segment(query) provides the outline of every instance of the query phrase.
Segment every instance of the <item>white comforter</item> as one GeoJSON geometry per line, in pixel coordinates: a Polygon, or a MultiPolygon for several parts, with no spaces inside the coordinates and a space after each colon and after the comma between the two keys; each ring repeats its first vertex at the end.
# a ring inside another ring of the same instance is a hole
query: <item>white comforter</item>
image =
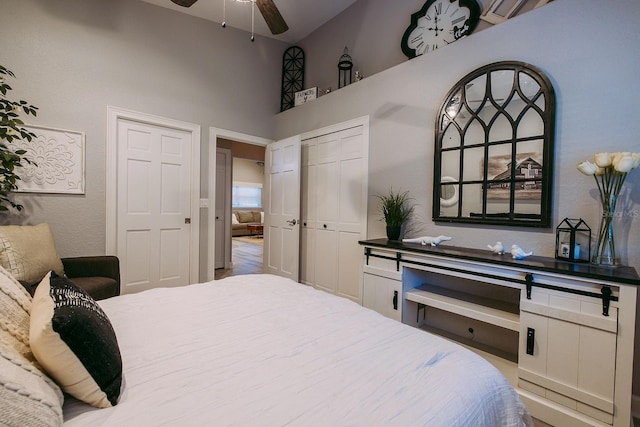
{"type": "Polygon", "coordinates": [[[514,390],[500,373],[486,361],[466,349],[438,337],[391,320],[349,301],[276,276],[248,275],[180,288],[160,289],[100,301],[115,329],[122,354],[126,384],[119,405],[108,409],[95,409],[76,401],[65,402],[65,426],[233,426],[460,426],[487,427],[531,425],[530,418],[514,390]]]}

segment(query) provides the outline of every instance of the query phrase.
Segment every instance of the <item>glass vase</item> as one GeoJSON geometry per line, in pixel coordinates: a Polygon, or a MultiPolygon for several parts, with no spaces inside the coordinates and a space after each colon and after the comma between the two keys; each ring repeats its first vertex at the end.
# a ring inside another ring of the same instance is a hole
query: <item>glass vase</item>
{"type": "Polygon", "coordinates": [[[616,203],[616,195],[612,195],[602,200],[603,210],[595,248],[592,258],[592,263],[605,266],[616,266],[621,264],[616,252],[614,233],[614,223],[616,203]]]}

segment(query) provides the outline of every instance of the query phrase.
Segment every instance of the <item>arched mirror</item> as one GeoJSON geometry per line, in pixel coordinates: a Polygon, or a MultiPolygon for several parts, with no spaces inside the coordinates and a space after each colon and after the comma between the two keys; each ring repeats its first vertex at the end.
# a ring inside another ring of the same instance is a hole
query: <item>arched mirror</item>
{"type": "Polygon", "coordinates": [[[542,227],[550,227],[555,111],[555,97],[552,85],[546,76],[537,68],[521,62],[506,61],[491,64],[478,69],[464,77],[448,93],[438,113],[436,127],[433,205],[433,220],[437,222],[453,222],[542,227]]]}

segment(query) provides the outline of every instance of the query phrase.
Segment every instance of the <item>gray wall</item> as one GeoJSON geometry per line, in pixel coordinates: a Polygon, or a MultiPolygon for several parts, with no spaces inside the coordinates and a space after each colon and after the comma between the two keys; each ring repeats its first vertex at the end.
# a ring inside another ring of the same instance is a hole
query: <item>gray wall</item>
{"type": "MultiPolygon", "coordinates": [[[[60,256],[104,254],[105,248],[105,165],[106,117],[108,105],[198,124],[201,128],[202,150],[202,195],[206,194],[209,126],[216,127],[269,138],[274,133],[273,116],[279,111],[280,99],[281,57],[287,44],[261,37],[251,44],[246,33],[139,1],[124,0],[2,0],[0,19],[0,63],[15,72],[18,78],[11,82],[16,96],[40,108],[37,119],[28,118],[27,123],[86,132],[86,194],[81,196],[57,195],[19,195],[16,199],[26,207],[21,215],[0,215],[0,222],[30,224],[47,222],[51,225],[60,256]]],[[[202,234],[206,243],[206,218],[202,217],[202,234]]],[[[201,262],[206,255],[206,245],[203,251],[201,262]]]]}
{"type": "MultiPolygon", "coordinates": [[[[385,191],[390,186],[409,190],[419,205],[417,211],[424,232],[431,235],[446,234],[453,236],[455,244],[483,248],[492,241],[516,242],[540,255],[554,255],[555,230],[477,226],[436,225],[431,222],[434,125],[437,111],[447,92],[460,78],[478,67],[499,60],[518,60],[533,64],[547,74],[556,90],[557,104],[553,213],[554,227],[564,217],[583,217],[593,228],[597,228],[600,212],[595,182],[576,171],[575,164],[599,151],[639,151],[640,122],[633,117],[639,105],[640,83],[634,74],[640,67],[640,58],[637,53],[640,37],[636,27],[640,19],[640,3],[629,0],[561,0],[550,4],[468,37],[437,51],[411,60],[276,116],[276,135],[278,139],[365,115],[371,118],[370,147],[370,195],[385,191]],[[572,16],[571,23],[567,25],[567,16],[572,16]]],[[[620,209],[625,213],[617,222],[618,242],[625,262],[640,269],[640,171],[635,170],[628,178],[620,209]]],[[[371,196],[369,208],[369,237],[384,237],[383,223],[379,222],[377,200],[371,196]]]]}
{"type": "MultiPolygon", "coordinates": [[[[403,34],[411,22],[410,15],[421,9],[426,0],[404,0],[400,1],[378,0],[359,0],[338,16],[297,43],[305,52],[305,87],[319,87],[322,91],[330,87],[335,91],[338,87],[338,76],[337,63],[346,45],[353,60],[353,73],[357,70],[368,77],[404,62],[408,59],[401,51],[400,45],[403,34]]],[[[533,9],[539,0],[525,0],[516,15],[524,14],[533,9]]],[[[476,34],[494,25],[481,19],[473,33],[476,34]]],[[[482,10],[487,10],[492,0],[477,0],[482,10]]]]}

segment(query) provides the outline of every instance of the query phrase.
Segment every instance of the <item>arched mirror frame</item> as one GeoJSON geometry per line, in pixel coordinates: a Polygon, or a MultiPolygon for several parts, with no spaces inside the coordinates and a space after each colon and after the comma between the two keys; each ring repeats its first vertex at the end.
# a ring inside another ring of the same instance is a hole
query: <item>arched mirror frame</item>
{"type": "Polygon", "coordinates": [[[433,221],[438,222],[468,223],[536,227],[550,227],[551,210],[555,121],[555,94],[549,79],[536,67],[518,61],[504,61],[487,65],[470,73],[459,81],[447,94],[436,119],[433,206],[433,221]],[[497,78],[504,75],[511,78],[511,89],[497,78]],[[498,158],[501,163],[502,173],[496,173],[499,169],[495,167],[498,158]],[[492,92],[501,92],[501,98],[492,92]]]}

